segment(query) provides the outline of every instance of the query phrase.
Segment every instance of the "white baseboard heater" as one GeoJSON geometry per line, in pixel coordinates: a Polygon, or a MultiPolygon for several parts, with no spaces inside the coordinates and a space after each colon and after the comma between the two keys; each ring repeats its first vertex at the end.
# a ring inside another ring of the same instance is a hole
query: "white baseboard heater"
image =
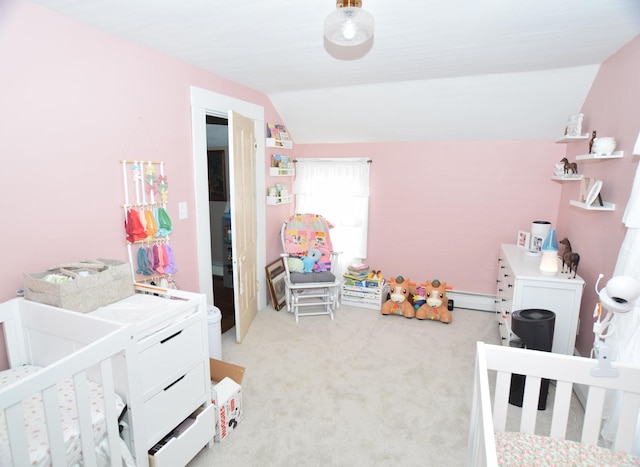
{"type": "Polygon", "coordinates": [[[474,310],[496,312],[496,303],[495,305],[496,295],[484,294],[470,292],[452,290],[447,292],[447,298],[454,300],[454,307],[474,310]]]}

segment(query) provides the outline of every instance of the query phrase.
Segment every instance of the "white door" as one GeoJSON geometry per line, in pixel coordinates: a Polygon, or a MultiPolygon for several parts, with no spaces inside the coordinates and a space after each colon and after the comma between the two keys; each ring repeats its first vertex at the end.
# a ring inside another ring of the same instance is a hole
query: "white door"
{"type": "Polygon", "coordinates": [[[231,224],[232,232],[235,315],[236,341],[241,343],[258,311],[257,294],[258,290],[257,275],[256,247],[257,227],[256,218],[255,147],[254,122],[235,112],[229,111],[230,143],[229,147],[231,208],[232,215],[231,224]]]}

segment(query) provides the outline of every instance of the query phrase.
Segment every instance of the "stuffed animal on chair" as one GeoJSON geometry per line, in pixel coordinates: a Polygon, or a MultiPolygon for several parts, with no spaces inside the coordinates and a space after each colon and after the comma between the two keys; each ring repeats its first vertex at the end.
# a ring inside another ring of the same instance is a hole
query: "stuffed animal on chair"
{"type": "Polygon", "coordinates": [[[400,276],[396,278],[392,277],[389,282],[389,289],[390,297],[386,302],[382,304],[381,313],[384,315],[392,314],[401,315],[407,318],[413,318],[415,315],[415,310],[409,301],[410,289],[410,281],[400,276]]]}
{"type": "Polygon", "coordinates": [[[329,250],[317,248],[321,252],[321,256],[313,267],[313,272],[323,272],[331,270],[331,256],[329,250]]]}
{"type": "Polygon", "coordinates": [[[441,283],[438,279],[432,281],[428,281],[424,284],[425,290],[426,303],[419,307],[415,314],[415,318],[423,320],[428,319],[438,321],[449,324],[452,320],[452,316],[448,308],[448,299],[446,293],[446,282],[441,283]]]}
{"type": "Polygon", "coordinates": [[[317,249],[313,248],[308,251],[306,256],[302,260],[304,266],[303,271],[304,273],[308,273],[312,272],[315,265],[320,259],[322,257],[322,253],[317,249]]]}

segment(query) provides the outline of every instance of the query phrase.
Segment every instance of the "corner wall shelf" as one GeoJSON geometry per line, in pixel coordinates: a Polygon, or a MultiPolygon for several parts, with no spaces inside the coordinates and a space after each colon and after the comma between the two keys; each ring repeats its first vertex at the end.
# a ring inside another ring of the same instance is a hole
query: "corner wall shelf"
{"type": "Polygon", "coordinates": [[[624,151],[620,150],[621,151],[613,151],[611,155],[599,154],[594,154],[580,155],[576,156],[576,160],[602,160],[622,158],[624,155],[624,151]]]}
{"type": "Polygon", "coordinates": [[[568,143],[572,142],[585,140],[589,139],[589,134],[587,133],[582,135],[576,136],[566,136],[566,135],[555,142],[557,143],[568,143]]]}
{"type": "Polygon", "coordinates": [[[579,181],[583,179],[583,175],[579,174],[578,175],[566,176],[552,176],[551,178],[552,180],[561,181],[579,181]]]}
{"type": "Polygon", "coordinates": [[[615,204],[606,202],[603,202],[603,207],[596,204],[588,205],[585,203],[574,200],[570,200],[570,205],[586,210],[599,211],[615,211],[615,204]]]}

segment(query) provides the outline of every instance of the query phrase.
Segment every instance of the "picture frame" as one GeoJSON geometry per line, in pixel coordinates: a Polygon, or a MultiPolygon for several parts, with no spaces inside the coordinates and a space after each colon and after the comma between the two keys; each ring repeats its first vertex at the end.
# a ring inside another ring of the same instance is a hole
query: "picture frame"
{"type": "Polygon", "coordinates": [[[269,264],[265,268],[269,291],[272,304],[276,311],[280,311],[286,304],[286,297],[285,278],[286,272],[283,258],[279,258],[279,259],[269,264]]]}
{"type": "Polygon", "coordinates": [[[530,247],[530,232],[522,231],[518,231],[518,235],[517,242],[518,247],[525,249],[529,249],[530,247]]]}
{"type": "Polygon", "coordinates": [[[284,272],[277,276],[272,279],[270,284],[273,291],[274,299],[274,308],[277,312],[286,307],[286,290],[285,277],[286,273],[284,272]]]}
{"type": "Polygon", "coordinates": [[[227,152],[226,148],[216,148],[207,150],[209,185],[209,201],[227,201],[227,183],[226,162],[227,152]]]}

